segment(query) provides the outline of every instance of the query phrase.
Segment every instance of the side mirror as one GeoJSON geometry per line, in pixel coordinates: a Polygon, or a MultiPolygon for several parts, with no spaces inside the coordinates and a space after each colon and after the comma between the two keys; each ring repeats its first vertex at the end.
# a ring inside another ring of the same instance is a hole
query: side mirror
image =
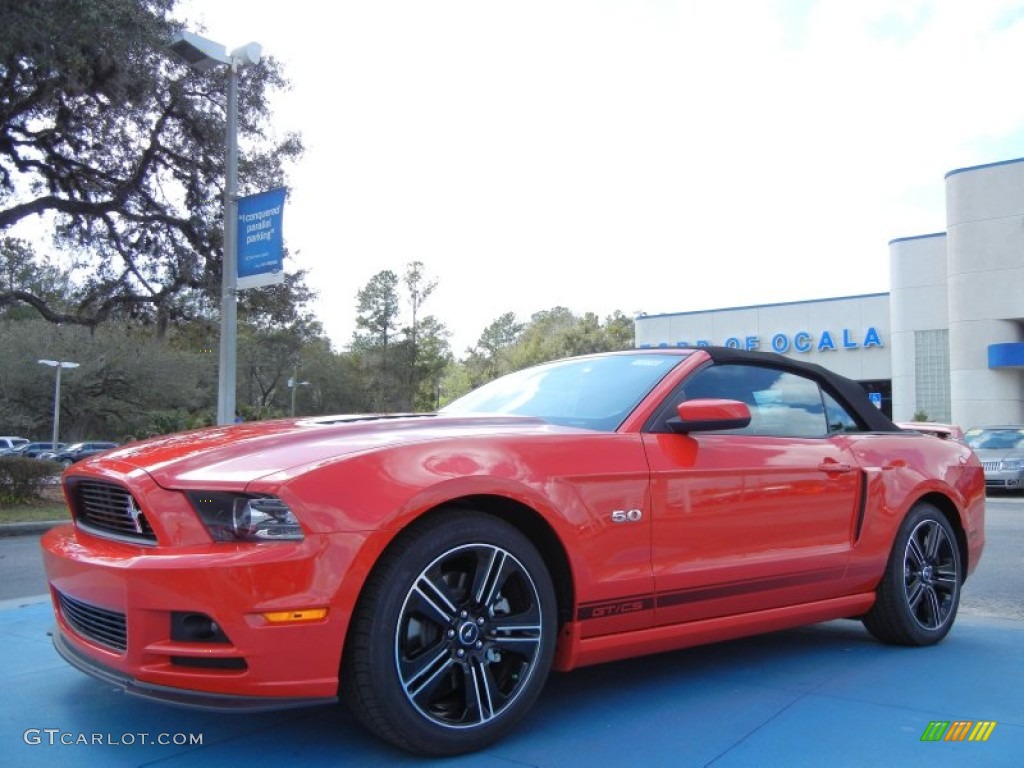
{"type": "Polygon", "coordinates": [[[683,434],[692,432],[743,428],[750,424],[751,416],[748,406],[740,401],[720,399],[695,399],[679,403],[676,408],[677,417],[668,420],[667,425],[674,432],[683,434]]]}

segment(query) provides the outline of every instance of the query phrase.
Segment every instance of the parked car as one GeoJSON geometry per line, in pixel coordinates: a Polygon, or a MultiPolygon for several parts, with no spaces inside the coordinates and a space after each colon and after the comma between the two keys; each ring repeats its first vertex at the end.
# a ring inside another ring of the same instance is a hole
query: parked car
{"type": "Polygon", "coordinates": [[[974,449],[982,463],[987,488],[1024,491],[1024,425],[1004,425],[1002,426],[972,427],[965,432],[965,440],[974,449]]]}
{"type": "Polygon", "coordinates": [[[916,431],[935,436],[944,439],[950,439],[963,441],[964,437],[964,432],[960,426],[936,422],[897,422],[897,425],[903,429],[916,431]]]}
{"type": "Polygon", "coordinates": [[[29,439],[25,438],[12,436],[0,436],[0,456],[11,452],[18,447],[29,443],[29,439]]]}
{"type": "Polygon", "coordinates": [[[80,460],[96,454],[120,446],[115,442],[81,442],[70,445],[59,451],[41,455],[40,457],[60,463],[67,467],[80,460]]]}
{"type": "MultiPolygon", "coordinates": [[[[50,442],[29,442],[20,446],[13,451],[13,454],[27,458],[38,458],[39,453],[48,452],[54,451],[54,443],[50,442]]],[[[63,449],[66,444],[61,442],[56,443],[58,449],[63,449]]]]}
{"type": "Polygon", "coordinates": [[[42,548],[56,616],[55,647],[70,664],[132,694],[180,704],[259,710],[344,700],[368,729],[405,750],[438,756],[482,749],[506,733],[531,709],[551,669],[562,670],[827,620],[856,617],[882,642],[921,647],[941,641],[954,625],[963,582],[977,566],[984,545],[984,478],[979,460],[966,445],[901,430],[874,407],[860,385],[815,366],[768,353],[707,348],[632,350],[556,361],[501,377],[434,413],[319,417],[224,426],[130,444],[74,464],[62,477],[73,520],[44,534],[42,548]]]}

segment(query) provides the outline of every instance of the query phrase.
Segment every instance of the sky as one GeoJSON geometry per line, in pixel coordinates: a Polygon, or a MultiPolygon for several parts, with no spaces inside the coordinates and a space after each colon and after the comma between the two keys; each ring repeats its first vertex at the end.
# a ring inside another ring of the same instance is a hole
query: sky
{"type": "Polygon", "coordinates": [[[338,350],[349,344],[355,327],[356,293],[375,273],[420,261],[439,285],[422,310],[447,324],[456,356],[473,346],[486,326],[506,311],[527,322],[534,312],[564,305],[574,312],[656,314],[888,292],[890,239],[945,231],[944,176],[953,169],[1024,157],[1024,3],[1001,0],[519,0],[512,2],[430,0],[188,0],[177,12],[194,30],[233,49],[254,40],[282,63],[293,87],[274,100],[273,132],[301,131],[308,151],[292,170],[282,230],[294,265],[308,270],[320,299],[312,306],[338,350]]]}

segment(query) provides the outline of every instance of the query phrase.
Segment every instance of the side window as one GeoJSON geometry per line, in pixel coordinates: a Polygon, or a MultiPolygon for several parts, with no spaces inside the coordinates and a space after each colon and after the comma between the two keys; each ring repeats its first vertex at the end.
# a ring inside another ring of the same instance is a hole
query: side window
{"type": "Polygon", "coordinates": [[[815,381],[793,373],[770,367],[762,366],[725,364],[709,366],[697,372],[684,382],[682,399],[721,398],[736,400],[746,403],[751,412],[751,423],[747,428],[727,431],[733,434],[800,437],[822,437],[829,433],[822,391],[815,381]]]}
{"type": "Polygon", "coordinates": [[[862,427],[851,415],[847,409],[826,392],[823,392],[825,409],[828,426],[828,430],[830,434],[842,432],[859,432],[863,431],[862,427]]]}

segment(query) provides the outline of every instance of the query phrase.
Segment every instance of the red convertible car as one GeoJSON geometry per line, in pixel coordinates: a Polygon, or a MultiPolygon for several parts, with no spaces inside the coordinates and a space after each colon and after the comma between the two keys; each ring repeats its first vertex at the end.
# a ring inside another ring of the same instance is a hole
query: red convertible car
{"type": "Polygon", "coordinates": [[[529,710],[552,671],[840,618],[858,618],[881,641],[919,647],[941,641],[954,623],[963,582],[978,564],[984,542],[984,475],[968,446],[898,429],[871,404],[859,385],[818,367],[771,354],[704,348],[643,350],[561,360],[505,376],[430,414],[341,416],[265,422],[210,429],[132,444],[76,464],[62,478],[74,523],[53,529],[42,540],[56,618],[55,647],[71,665],[129,692],[170,703],[248,711],[344,700],[373,733],[409,751],[438,755],[478,750],[506,733],[529,710]]]}

